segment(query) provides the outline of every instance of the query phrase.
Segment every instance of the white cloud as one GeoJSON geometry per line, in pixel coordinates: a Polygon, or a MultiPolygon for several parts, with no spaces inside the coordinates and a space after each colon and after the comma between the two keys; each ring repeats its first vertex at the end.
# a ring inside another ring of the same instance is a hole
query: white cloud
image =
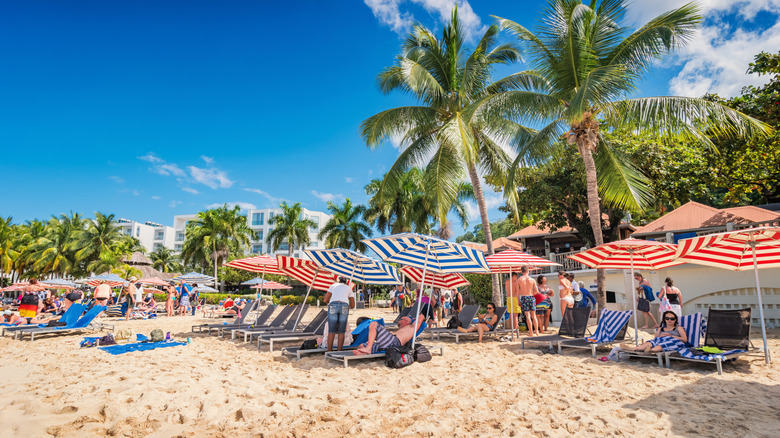
{"type": "MultiPolygon", "coordinates": [[[[484,32],[485,27],[467,0],[410,0],[410,2],[416,4],[432,15],[436,15],[441,24],[450,21],[453,9],[457,6],[459,18],[462,24],[467,39],[475,40],[479,33],[484,32]]],[[[402,0],[364,0],[365,4],[371,9],[373,14],[381,24],[386,25],[393,31],[405,37],[415,20],[411,12],[401,10],[401,5],[408,2],[402,0]]]]}
{"type": "Polygon", "coordinates": [[[257,194],[264,197],[273,203],[277,203],[281,201],[283,199],[275,197],[264,191],[260,189],[254,188],[245,188],[242,190],[249,192],[257,194]]]}
{"type": "Polygon", "coordinates": [[[117,183],[124,183],[125,180],[122,178],[118,176],[110,176],[109,179],[110,179],[117,183]]]}
{"type": "Polygon", "coordinates": [[[152,170],[157,173],[165,176],[172,175],[179,177],[183,177],[187,174],[176,164],[172,163],[161,163],[163,164],[158,164],[153,167],[152,170]]]}
{"type": "Polygon", "coordinates": [[[183,187],[182,190],[189,193],[197,195],[198,194],[200,192],[195,189],[188,187],[183,187]]]}
{"type": "Polygon", "coordinates": [[[151,152],[146,155],[137,158],[141,160],[154,163],[159,162],[163,162],[163,160],[158,157],[152,152],[151,152]]]}
{"type": "Polygon", "coordinates": [[[182,203],[181,201],[172,200],[169,204],[169,207],[174,208],[182,203]]]}
{"type": "Polygon", "coordinates": [[[312,190],[311,193],[316,197],[324,202],[332,202],[335,200],[341,200],[345,199],[344,195],[342,194],[322,193],[312,190]]]}
{"type": "Polygon", "coordinates": [[[242,210],[252,210],[258,208],[253,204],[245,202],[228,202],[223,204],[219,203],[215,203],[207,205],[206,208],[210,209],[222,207],[223,205],[227,205],[227,207],[231,209],[237,206],[242,210]]]}
{"type": "Polygon", "coordinates": [[[222,188],[229,188],[233,185],[233,181],[227,178],[226,172],[213,168],[204,169],[193,166],[189,166],[190,176],[196,181],[213,189],[222,188]]]}
{"type": "Polygon", "coordinates": [[[156,200],[160,200],[161,198],[160,196],[154,195],[150,197],[152,198],[150,199],[156,200]]]}
{"type": "MultiPolygon", "coordinates": [[[[680,72],[669,81],[670,94],[699,97],[707,93],[716,93],[724,97],[731,97],[739,94],[743,86],[765,84],[770,78],[746,74],[748,65],[762,48],[770,50],[780,46],[780,23],[766,29],[738,27],[730,26],[723,16],[734,14],[742,20],[749,22],[755,18],[757,13],[764,11],[774,15],[776,20],[780,12],[780,0],[705,0],[699,2],[704,18],[703,25],[692,40],[666,61],[681,66],[680,72]]],[[[636,26],[642,25],[653,18],[665,12],[681,6],[681,2],[677,0],[656,0],[654,1],[635,1],[628,10],[627,19],[636,26]]]]}
{"type": "Polygon", "coordinates": [[[132,190],[131,192],[134,196],[138,196],[142,193],[137,190],[132,190]]]}
{"type": "Polygon", "coordinates": [[[353,178],[349,177],[345,177],[345,181],[348,183],[352,183],[353,182],[353,178]]]}
{"type": "Polygon", "coordinates": [[[214,161],[214,159],[210,157],[203,155],[202,154],[200,158],[205,162],[205,163],[209,165],[213,163],[214,161]]]}

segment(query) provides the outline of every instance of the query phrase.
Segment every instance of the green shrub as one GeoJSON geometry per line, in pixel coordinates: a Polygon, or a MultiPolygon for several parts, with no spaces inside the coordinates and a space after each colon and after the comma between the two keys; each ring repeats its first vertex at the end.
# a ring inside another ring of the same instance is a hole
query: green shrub
{"type": "MultiPolygon", "coordinates": [[[[279,298],[274,298],[275,304],[277,304],[276,302],[278,299],[278,304],[284,305],[288,305],[301,304],[303,301],[304,296],[286,295],[279,298]]],[[[312,305],[316,304],[316,297],[310,295],[307,300],[307,304],[312,305]]]]}
{"type": "Polygon", "coordinates": [[[474,299],[477,304],[484,308],[488,303],[492,302],[492,288],[491,275],[481,274],[468,274],[464,274],[465,278],[472,284],[467,286],[465,291],[474,299]]]}

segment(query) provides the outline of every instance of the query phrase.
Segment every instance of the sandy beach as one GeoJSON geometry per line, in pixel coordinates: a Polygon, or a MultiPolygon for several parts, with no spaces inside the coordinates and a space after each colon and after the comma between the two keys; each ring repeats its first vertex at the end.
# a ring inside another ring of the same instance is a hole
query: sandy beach
{"type": "MultiPolygon", "coordinates": [[[[445,345],[444,356],[399,370],[389,369],[379,362],[358,363],[347,369],[316,356],[297,361],[282,357],[279,352],[257,351],[256,345],[189,333],[192,324],[215,321],[198,317],[161,318],[149,321],[116,321],[117,329],[128,328],[145,335],[155,328],[171,331],[177,340],[193,337],[192,345],[114,356],[94,348],[79,349],[80,336],[68,336],[20,342],[7,337],[0,338],[0,394],[0,436],[39,437],[43,436],[76,437],[107,435],[135,437],[258,436],[268,437],[415,436],[597,436],[776,436],[780,425],[780,374],[776,365],[766,366],[762,357],[747,357],[726,366],[721,377],[712,366],[674,362],[672,370],[659,369],[654,361],[599,362],[584,351],[565,351],[563,356],[543,353],[538,349],[521,350],[519,341],[510,343],[489,340],[481,346],[471,339],[457,345],[448,339],[432,343],[445,345]]],[[[393,318],[385,308],[355,311],[351,317],[366,315],[393,318]]],[[[771,332],[771,348],[780,352],[779,331],[771,332]]],[[[760,331],[754,330],[754,343],[760,346],[760,331]]],[[[316,310],[310,310],[304,320],[312,318],[316,310]]]]}

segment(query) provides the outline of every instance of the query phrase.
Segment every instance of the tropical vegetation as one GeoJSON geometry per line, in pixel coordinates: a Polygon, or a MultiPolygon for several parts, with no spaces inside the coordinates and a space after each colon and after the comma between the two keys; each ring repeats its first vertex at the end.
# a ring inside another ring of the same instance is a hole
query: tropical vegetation
{"type": "Polygon", "coordinates": [[[287,245],[289,256],[292,256],[295,249],[306,246],[310,243],[309,230],[317,226],[315,222],[303,216],[303,208],[299,202],[289,206],[288,202],[283,202],[279,205],[283,212],[275,216],[268,221],[269,225],[275,227],[268,233],[267,239],[270,244],[273,252],[279,250],[283,245],[287,245]]]}
{"type": "Polygon", "coordinates": [[[373,231],[369,225],[363,218],[366,211],[366,207],[362,205],[353,205],[348,197],[341,206],[328,202],[327,208],[331,215],[327,223],[323,226],[318,235],[318,239],[323,239],[326,248],[337,248],[352,249],[365,253],[366,245],[360,241],[373,235],[373,231]]]}

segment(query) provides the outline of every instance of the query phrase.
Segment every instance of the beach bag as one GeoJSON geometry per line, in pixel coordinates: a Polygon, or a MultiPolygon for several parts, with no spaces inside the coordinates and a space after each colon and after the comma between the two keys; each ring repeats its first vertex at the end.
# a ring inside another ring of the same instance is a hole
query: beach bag
{"type": "Polygon", "coordinates": [[[411,365],[414,361],[413,353],[410,347],[404,346],[399,347],[389,347],[386,351],[386,355],[385,362],[388,367],[398,369],[411,365]]]}
{"type": "Polygon", "coordinates": [[[62,321],[49,321],[46,326],[47,327],[60,327],[65,326],[68,324],[66,322],[62,321]]]}
{"type": "Polygon", "coordinates": [[[118,331],[114,337],[115,341],[118,342],[130,342],[133,337],[133,331],[129,329],[123,329],[118,331]]]}
{"type": "Polygon", "coordinates": [[[672,309],[671,304],[670,304],[666,295],[664,295],[661,299],[661,301],[659,307],[659,311],[662,317],[664,312],[668,311],[672,311],[672,309]]]}
{"type": "Polygon", "coordinates": [[[419,363],[430,361],[432,358],[431,354],[428,349],[424,345],[420,344],[416,344],[414,349],[414,353],[413,357],[415,362],[421,362],[419,363]]]}
{"type": "Polygon", "coordinates": [[[462,324],[460,320],[459,320],[457,316],[454,316],[450,318],[450,319],[447,323],[447,329],[455,329],[462,326],[462,324]]]}
{"type": "Polygon", "coordinates": [[[114,337],[111,333],[108,333],[108,334],[100,338],[99,343],[99,345],[103,346],[108,345],[115,345],[116,343],[114,337]]]}
{"type": "Polygon", "coordinates": [[[162,342],[164,339],[164,335],[161,329],[154,329],[150,334],[151,343],[152,342],[162,342]]]}
{"type": "Polygon", "coordinates": [[[300,348],[302,350],[306,350],[317,349],[318,345],[316,339],[308,339],[310,340],[305,340],[302,344],[300,348]]]}

